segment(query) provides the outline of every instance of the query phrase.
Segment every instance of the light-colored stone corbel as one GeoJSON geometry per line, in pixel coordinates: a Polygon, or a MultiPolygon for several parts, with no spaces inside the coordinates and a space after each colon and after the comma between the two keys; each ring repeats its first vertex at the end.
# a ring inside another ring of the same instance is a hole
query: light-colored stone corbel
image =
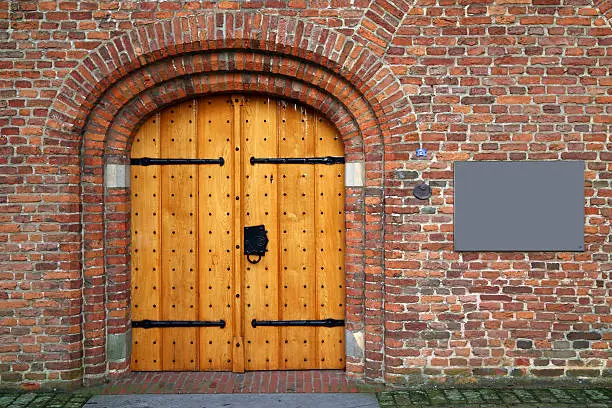
{"type": "Polygon", "coordinates": [[[350,162],[345,164],[345,187],[363,187],[365,184],[365,164],[362,160],[357,162],[350,162]]]}
{"type": "Polygon", "coordinates": [[[110,163],[105,165],[105,187],[110,188],[128,188],[130,185],[130,166],[126,164],[112,164],[110,163]]]}

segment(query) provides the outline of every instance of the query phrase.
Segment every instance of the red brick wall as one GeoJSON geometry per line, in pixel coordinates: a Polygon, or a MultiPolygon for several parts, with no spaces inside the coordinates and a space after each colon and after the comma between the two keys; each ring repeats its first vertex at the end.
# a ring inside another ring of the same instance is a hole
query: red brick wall
{"type": "Polygon", "coordinates": [[[325,112],[343,134],[348,161],[366,160],[367,185],[347,193],[347,329],[365,332],[365,357],[348,359],[348,373],[371,380],[400,384],[428,379],[469,381],[483,377],[603,377],[612,373],[610,200],[612,196],[610,51],[612,5],[581,0],[386,1],[340,0],[249,1],[245,2],[140,2],[0,1],[0,384],[34,387],[92,382],[127,371],[127,361],[108,361],[105,349],[107,335],[125,333],[129,324],[129,190],[104,187],[104,163],[127,163],[131,133],[147,113],[187,96],[220,91],[260,91],[295,99],[325,112]],[[452,251],[452,163],[456,160],[585,160],[585,253],[457,253],[452,251]],[[434,187],[429,203],[413,199],[411,190],[419,179],[434,187]],[[414,157],[420,143],[430,151],[425,159],[414,157]]]}

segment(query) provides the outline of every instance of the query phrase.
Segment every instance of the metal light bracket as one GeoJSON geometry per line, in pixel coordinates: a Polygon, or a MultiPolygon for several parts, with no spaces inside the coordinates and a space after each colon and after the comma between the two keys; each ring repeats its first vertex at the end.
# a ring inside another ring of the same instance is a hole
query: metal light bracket
{"type": "Polygon", "coordinates": [[[421,200],[425,200],[431,197],[432,193],[432,189],[431,188],[428,184],[424,183],[421,183],[416,185],[413,191],[414,196],[419,199],[421,200]]]}

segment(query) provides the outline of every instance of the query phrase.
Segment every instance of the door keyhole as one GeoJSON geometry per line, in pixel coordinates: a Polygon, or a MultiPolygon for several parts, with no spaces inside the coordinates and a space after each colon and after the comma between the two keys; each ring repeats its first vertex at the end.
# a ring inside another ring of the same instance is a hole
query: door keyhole
{"type": "Polygon", "coordinates": [[[270,182],[273,183],[273,175],[270,175],[270,182]]]}

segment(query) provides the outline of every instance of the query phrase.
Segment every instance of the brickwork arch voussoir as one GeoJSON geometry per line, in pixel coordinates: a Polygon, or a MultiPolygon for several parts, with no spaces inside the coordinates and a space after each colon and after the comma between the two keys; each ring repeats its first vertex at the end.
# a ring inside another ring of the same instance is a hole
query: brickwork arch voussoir
{"type": "MultiPolygon", "coordinates": [[[[328,105],[313,107],[324,112],[342,133],[346,135],[342,128],[348,123],[354,123],[355,132],[349,132],[353,136],[351,140],[344,140],[347,153],[355,153],[357,148],[363,148],[360,135],[376,129],[377,121],[367,104],[360,99],[357,91],[344,81],[340,81],[330,73],[314,66],[287,58],[253,53],[246,54],[238,51],[228,51],[221,53],[195,54],[186,54],[167,59],[148,66],[146,70],[137,70],[111,88],[99,102],[93,110],[85,132],[86,136],[85,145],[92,141],[98,142],[105,139],[100,135],[94,136],[90,130],[95,126],[103,126],[113,121],[119,109],[148,88],[160,83],[180,77],[208,73],[256,73],[275,76],[297,87],[299,83],[306,89],[314,89],[329,95],[330,102],[347,115],[341,116],[328,105]],[[217,71],[211,71],[216,64],[217,71]],[[251,70],[244,70],[247,64],[251,70]]],[[[294,92],[294,97],[309,105],[308,100],[298,92],[294,92]]]]}
{"type": "MultiPolygon", "coordinates": [[[[112,86],[133,71],[160,60],[180,54],[229,49],[244,49],[292,56],[309,62],[333,73],[353,85],[374,111],[384,133],[389,127],[385,126],[384,113],[388,112],[389,82],[395,82],[394,93],[401,88],[397,79],[389,68],[382,65],[380,58],[366,47],[331,29],[311,22],[286,17],[265,15],[258,12],[240,12],[211,13],[162,21],[139,27],[107,42],[96,49],[73,71],[65,82],[53,106],[48,125],[50,132],[60,138],[62,134],[81,131],[98,101],[112,86]]],[[[405,106],[409,106],[409,100],[404,97],[405,106]]]]}

